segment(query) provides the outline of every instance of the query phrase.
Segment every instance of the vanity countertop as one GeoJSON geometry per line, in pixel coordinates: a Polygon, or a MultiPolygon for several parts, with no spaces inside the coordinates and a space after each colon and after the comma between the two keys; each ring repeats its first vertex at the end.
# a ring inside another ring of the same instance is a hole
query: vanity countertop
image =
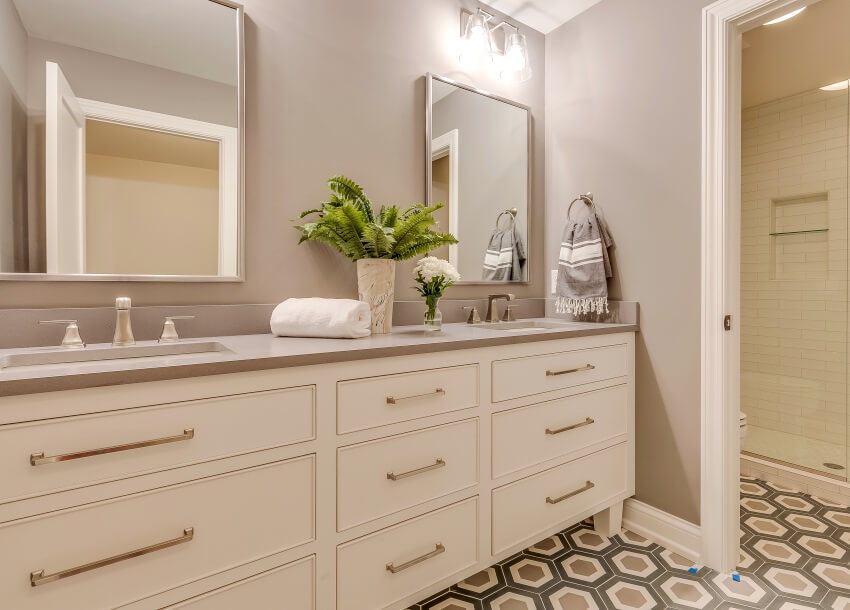
{"type": "MultiPolygon", "coordinates": [[[[0,396],[7,396],[211,375],[426,353],[459,349],[466,349],[623,332],[639,331],[638,324],[570,322],[552,319],[547,321],[560,323],[559,327],[505,331],[464,324],[444,324],[441,332],[425,334],[421,326],[395,327],[392,333],[359,339],[333,339],[276,337],[270,334],[245,335],[188,339],[183,342],[217,341],[229,350],[196,354],[126,358],[60,364],[23,366],[0,368],[0,396]]],[[[59,348],[0,349],[0,362],[6,355],[55,351],[59,348]]],[[[87,349],[110,346],[90,345],[87,349]]],[[[136,343],[156,345],[152,341],[136,343]]]]}

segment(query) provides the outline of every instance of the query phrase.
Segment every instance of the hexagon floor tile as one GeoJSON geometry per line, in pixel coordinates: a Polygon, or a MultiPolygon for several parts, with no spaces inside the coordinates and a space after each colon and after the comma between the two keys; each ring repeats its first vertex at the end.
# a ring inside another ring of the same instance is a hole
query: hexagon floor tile
{"type": "Polygon", "coordinates": [[[687,559],[635,533],[625,532],[608,539],[596,534],[588,523],[579,523],[411,607],[411,610],[682,610],[694,608],[702,610],[803,610],[807,609],[850,610],[850,508],[828,503],[808,495],[744,476],[741,482],[742,563],[738,566],[742,582],[690,563],[687,559]]]}

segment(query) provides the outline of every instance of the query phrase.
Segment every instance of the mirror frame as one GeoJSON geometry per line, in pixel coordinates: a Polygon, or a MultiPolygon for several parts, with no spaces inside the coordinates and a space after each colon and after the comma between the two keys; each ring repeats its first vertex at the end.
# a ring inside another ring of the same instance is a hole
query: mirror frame
{"type": "Polygon", "coordinates": [[[425,158],[426,172],[425,181],[426,205],[432,205],[433,201],[432,184],[432,146],[433,137],[432,96],[432,85],[435,80],[508,104],[526,111],[527,117],[527,173],[526,240],[527,258],[525,268],[526,279],[518,281],[476,280],[462,280],[454,284],[471,286],[478,285],[531,285],[532,269],[532,251],[530,243],[532,212],[533,208],[532,199],[532,177],[533,166],[532,162],[533,148],[533,123],[531,107],[473,86],[467,85],[451,78],[428,72],[426,76],[426,115],[425,138],[425,158]]]}
{"type": "Polygon", "coordinates": [[[139,282],[204,282],[208,283],[227,282],[245,282],[245,56],[244,11],[243,5],[227,0],[207,0],[211,2],[236,10],[237,32],[237,131],[237,167],[238,177],[237,192],[238,220],[239,224],[237,232],[237,276],[203,275],[164,275],[80,274],[18,273],[0,273],[0,281],[61,281],[80,282],[103,281],[116,282],[120,281],[139,282]]]}

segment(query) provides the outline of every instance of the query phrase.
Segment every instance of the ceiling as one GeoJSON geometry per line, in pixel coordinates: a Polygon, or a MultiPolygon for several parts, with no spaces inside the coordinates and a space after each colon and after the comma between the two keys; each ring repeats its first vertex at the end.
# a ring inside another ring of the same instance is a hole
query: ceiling
{"type": "Polygon", "coordinates": [[[742,106],[746,108],[831,84],[850,78],[850,38],[847,34],[847,25],[850,21],[850,0],[821,0],[808,6],[806,10],[797,16],[779,24],[758,27],[743,34],[742,106]]]}
{"type": "Polygon", "coordinates": [[[542,33],[547,34],[602,0],[486,0],[488,5],[516,20],[542,33]]]}
{"type": "Polygon", "coordinates": [[[142,63],[230,85],[237,85],[237,29],[236,12],[232,9],[209,0],[13,0],[22,22],[30,36],[142,63]]]}

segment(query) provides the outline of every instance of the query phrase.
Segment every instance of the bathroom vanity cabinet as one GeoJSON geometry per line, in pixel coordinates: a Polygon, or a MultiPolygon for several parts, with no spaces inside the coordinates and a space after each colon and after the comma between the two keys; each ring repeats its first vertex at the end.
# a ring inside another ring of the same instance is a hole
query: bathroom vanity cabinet
{"type": "Polygon", "coordinates": [[[3,607],[17,610],[129,608],[340,610],[402,609],[570,525],[596,514],[595,527],[607,536],[620,528],[623,501],[634,493],[634,332],[524,342],[519,336],[504,345],[41,393],[0,398],[0,593],[3,607]]]}

